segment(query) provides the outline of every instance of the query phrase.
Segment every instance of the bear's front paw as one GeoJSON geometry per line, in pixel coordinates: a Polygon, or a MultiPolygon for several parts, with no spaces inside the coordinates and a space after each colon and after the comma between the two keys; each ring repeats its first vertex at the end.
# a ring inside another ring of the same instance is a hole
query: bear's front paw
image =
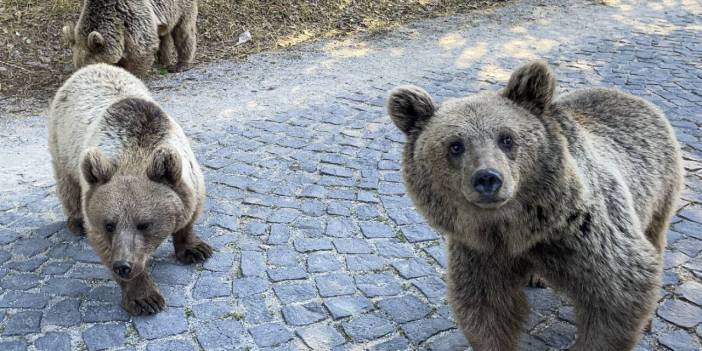
{"type": "Polygon", "coordinates": [[[156,287],[152,285],[147,287],[135,287],[124,292],[123,299],[123,307],[130,315],[149,315],[158,313],[165,308],[165,301],[163,297],[156,287]]]}
{"type": "Polygon", "coordinates": [[[68,229],[73,233],[77,235],[84,235],[85,233],[82,218],[70,217],[69,217],[66,224],[68,229]]]}
{"type": "Polygon", "coordinates": [[[197,263],[203,262],[212,256],[213,252],[213,249],[210,245],[203,241],[198,239],[195,243],[180,247],[176,249],[176,258],[181,262],[186,264],[197,263]]]}
{"type": "Polygon", "coordinates": [[[168,72],[171,73],[178,73],[187,71],[191,69],[192,68],[192,64],[184,63],[178,63],[174,65],[172,65],[167,67],[168,72]]]}

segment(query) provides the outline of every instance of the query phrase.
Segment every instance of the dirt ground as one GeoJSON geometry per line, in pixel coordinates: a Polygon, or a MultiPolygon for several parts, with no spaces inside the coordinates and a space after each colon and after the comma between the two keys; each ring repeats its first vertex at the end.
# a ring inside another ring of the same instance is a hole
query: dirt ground
{"type": "MultiPolygon", "coordinates": [[[[208,0],[199,2],[200,13],[198,21],[199,45],[197,59],[198,63],[240,58],[265,50],[280,49],[321,38],[336,37],[358,32],[379,32],[416,19],[464,13],[479,8],[499,5],[507,0],[327,0],[305,1],[261,0],[208,0]],[[247,31],[251,34],[251,40],[238,45],[239,36],[247,31]]],[[[53,90],[73,71],[69,50],[61,37],[61,28],[68,21],[76,22],[79,16],[82,0],[0,0],[0,96],[20,98],[25,97],[36,97],[53,90]]],[[[152,69],[152,76],[166,74],[163,70],[152,69]]]]}

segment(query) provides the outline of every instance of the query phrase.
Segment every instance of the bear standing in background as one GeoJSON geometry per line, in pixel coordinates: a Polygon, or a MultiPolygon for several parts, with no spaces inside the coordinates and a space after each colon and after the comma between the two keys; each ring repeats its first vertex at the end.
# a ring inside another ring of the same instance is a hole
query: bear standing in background
{"type": "Polygon", "coordinates": [[[190,69],[196,49],[196,40],[197,0],[85,0],[77,25],[68,24],[62,29],[65,40],[71,45],[74,65],[78,68],[94,63],[106,63],[120,66],[137,75],[144,76],[151,67],[157,53],[158,63],[172,72],[178,72],[190,69]],[[171,66],[170,57],[174,45],[177,55],[177,63],[171,66]]]}
{"type": "Polygon", "coordinates": [[[168,236],[172,235],[176,258],[183,263],[203,262],[212,255],[212,248],[193,232],[193,224],[202,211],[205,195],[204,178],[187,139],[179,125],[156,104],[141,81],[121,68],[98,63],[81,69],[72,75],[58,91],[51,105],[49,117],[49,144],[57,185],[57,191],[68,218],[68,228],[78,234],[84,229],[91,244],[122,288],[122,303],[127,312],[135,315],[157,313],[165,307],[165,301],[145,269],[147,261],[155,250],[168,236]]]}
{"type": "Polygon", "coordinates": [[[671,126],[661,112],[644,100],[615,90],[591,89],[574,92],[553,100],[555,80],[548,66],[538,61],[517,69],[501,92],[486,92],[436,105],[424,90],[409,85],[392,90],[387,102],[390,118],[407,137],[403,160],[404,179],[408,193],[432,226],[447,236],[449,259],[449,298],[457,320],[474,350],[517,350],[522,326],[528,315],[528,304],[523,288],[530,274],[542,275],[551,287],[567,296],[575,304],[578,333],[573,350],[621,351],[633,349],[657,302],[660,285],[665,235],[683,184],[682,156],[671,126]]]}

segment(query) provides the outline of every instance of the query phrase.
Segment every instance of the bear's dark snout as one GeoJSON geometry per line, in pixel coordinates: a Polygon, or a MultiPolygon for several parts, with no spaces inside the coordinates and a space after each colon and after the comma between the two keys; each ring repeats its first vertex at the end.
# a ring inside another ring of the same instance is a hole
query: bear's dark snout
{"type": "Polygon", "coordinates": [[[115,274],[122,278],[127,278],[131,272],[131,266],[128,262],[124,261],[116,261],[112,263],[112,268],[115,274]]]}
{"type": "Polygon", "coordinates": [[[480,194],[481,198],[486,201],[491,201],[500,189],[503,183],[503,178],[501,173],[494,169],[482,169],[475,172],[471,178],[472,184],[477,193],[480,194]]]}

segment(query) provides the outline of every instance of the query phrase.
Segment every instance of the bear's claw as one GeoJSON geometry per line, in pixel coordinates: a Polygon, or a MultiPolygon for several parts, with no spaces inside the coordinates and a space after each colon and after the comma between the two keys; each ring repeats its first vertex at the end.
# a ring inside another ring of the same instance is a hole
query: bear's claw
{"type": "Polygon", "coordinates": [[[213,249],[210,245],[203,241],[199,241],[189,246],[176,251],[176,258],[181,262],[186,264],[197,263],[203,262],[212,256],[213,252],[213,249]]]}
{"type": "Polygon", "coordinates": [[[129,294],[123,298],[123,303],[124,307],[127,312],[132,315],[149,315],[161,312],[165,307],[165,300],[159,291],[154,287],[150,287],[140,291],[137,290],[134,294],[129,294]]]}
{"type": "Polygon", "coordinates": [[[531,288],[546,288],[547,286],[546,282],[544,278],[537,274],[531,274],[528,281],[527,286],[531,288]]]}

